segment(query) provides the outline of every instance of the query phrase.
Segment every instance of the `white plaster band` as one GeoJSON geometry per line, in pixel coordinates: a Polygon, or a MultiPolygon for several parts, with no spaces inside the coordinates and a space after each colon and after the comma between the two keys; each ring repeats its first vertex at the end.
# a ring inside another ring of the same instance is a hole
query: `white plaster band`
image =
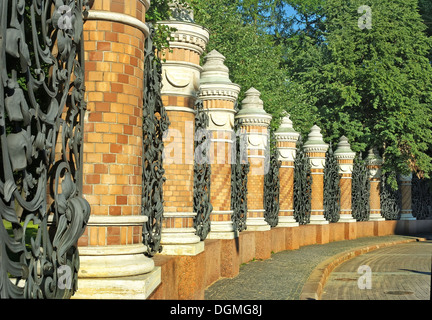
{"type": "MultiPolygon", "coordinates": [[[[170,217],[192,217],[196,216],[197,213],[191,212],[164,212],[163,215],[163,217],[167,218],[170,217]]],[[[169,229],[171,229],[170,227],[169,229]]]]}
{"type": "Polygon", "coordinates": [[[196,111],[193,109],[187,107],[175,106],[166,106],[164,107],[166,111],[186,112],[196,114],[196,111]]]}
{"type": "MultiPolygon", "coordinates": [[[[148,220],[148,217],[143,215],[138,215],[134,216],[130,215],[119,216],[107,215],[90,215],[87,225],[90,226],[140,226],[148,220]]],[[[48,223],[52,223],[54,216],[50,215],[48,219],[48,223]]]]}
{"type": "MultiPolygon", "coordinates": [[[[220,142],[232,144],[235,143],[231,140],[227,139],[210,139],[211,142],[220,142]]],[[[223,131],[227,131],[225,130],[220,130],[223,131]]]]}
{"type": "Polygon", "coordinates": [[[223,211],[218,211],[214,210],[210,213],[213,214],[232,214],[233,212],[233,210],[223,211]]]}
{"type": "Polygon", "coordinates": [[[139,0],[145,7],[147,12],[148,8],[149,10],[150,4],[150,0],[139,0]]]}
{"type": "Polygon", "coordinates": [[[149,34],[149,30],[146,24],[138,19],[126,14],[106,11],[90,10],[86,19],[89,20],[103,20],[125,24],[136,28],[143,32],[146,38],[149,34]]]}
{"type": "Polygon", "coordinates": [[[130,244],[128,245],[118,245],[96,246],[85,246],[79,247],[79,251],[80,255],[92,256],[115,255],[122,255],[139,254],[143,253],[147,251],[147,247],[142,244],[130,244]]]}

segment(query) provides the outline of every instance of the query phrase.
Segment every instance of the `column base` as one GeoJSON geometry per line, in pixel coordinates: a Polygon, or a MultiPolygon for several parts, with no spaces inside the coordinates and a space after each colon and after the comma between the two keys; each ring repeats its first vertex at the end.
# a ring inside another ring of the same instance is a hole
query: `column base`
{"type": "Polygon", "coordinates": [[[356,219],[353,218],[351,214],[340,214],[340,217],[338,222],[343,223],[351,223],[356,222],[356,219]]]}
{"type": "Polygon", "coordinates": [[[233,224],[232,221],[211,221],[211,230],[207,236],[207,239],[226,239],[228,240],[233,239],[237,237],[237,235],[233,228],[233,224]]]}
{"type": "Polygon", "coordinates": [[[200,242],[192,244],[162,244],[162,250],[161,254],[164,255],[181,255],[194,256],[204,251],[204,243],[205,242],[201,241],[200,242]]]}
{"type": "Polygon", "coordinates": [[[325,215],[317,215],[311,214],[310,219],[310,224],[316,224],[320,225],[329,224],[329,221],[326,220],[324,216],[325,215]]]}
{"type": "Polygon", "coordinates": [[[293,216],[279,216],[278,221],[278,223],[277,227],[295,227],[299,226],[299,224],[295,219],[293,216]]]}
{"type": "Polygon", "coordinates": [[[79,279],[78,284],[78,289],[72,299],[130,299],[128,300],[137,299],[147,299],[151,294],[159,285],[161,282],[161,267],[155,267],[151,272],[142,275],[125,277],[103,278],[87,278],[79,279]]]}
{"type": "Polygon", "coordinates": [[[412,214],[412,210],[402,210],[402,212],[399,220],[417,220],[412,214]]]}
{"type": "Polygon", "coordinates": [[[154,268],[154,261],[143,254],[148,250],[144,244],[136,244],[134,245],[93,246],[79,247],[80,259],[80,268],[78,274],[78,279],[91,278],[110,278],[142,275],[151,272],[154,268]]]}
{"type": "Polygon", "coordinates": [[[265,221],[263,217],[258,217],[256,218],[247,218],[246,221],[247,231],[267,231],[271,229],[270,225],[265,221]]]}
{"type": "Polygon", "coordinates": [[[385,218],[380,215],[382,214],[378,213],[371,213],[369,217],[369,221],[385,221],[385,218]]]}

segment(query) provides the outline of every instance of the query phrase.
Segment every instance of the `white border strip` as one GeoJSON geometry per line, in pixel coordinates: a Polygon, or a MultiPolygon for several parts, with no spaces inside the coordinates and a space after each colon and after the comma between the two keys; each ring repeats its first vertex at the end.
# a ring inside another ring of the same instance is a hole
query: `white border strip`
{"type": "Polygon", "coordinates": [[[89,10],[87,20],[103,20],[122,23],[128,25],[132,26],[142,31],[146,38],[149,34],[149,30],[146,24],[138,19],[128,15],[121,13],[93,10],[89,10]]]}

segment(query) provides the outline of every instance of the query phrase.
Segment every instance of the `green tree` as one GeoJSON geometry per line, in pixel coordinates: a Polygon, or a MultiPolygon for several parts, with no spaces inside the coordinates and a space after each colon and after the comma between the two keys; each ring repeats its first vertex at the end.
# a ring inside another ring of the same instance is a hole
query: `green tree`
{"type": "Polygon", "coordinates": [[[266,32],[264,25],[265,18],[261,18],[267,11],[266,7],[261,7],[256,12],[251,20],[245,19],[247,15],[242,7],[247,1],[195,0],[193,4],[195,11],[195,19],[197,23],[207,28],[210,32],[210,40],[207,46],[207,52],[215,49],[226,57],[225,63],[230,70],[231,81],[240,85],[242,89],[239,98],[240,102],[244,97],[244,92],[253,87],[261,92],[261,98],[264,102],[264,106],[267,112],[273,115],[272,128],[277,127],[283,111],[287,110],[296,124],[299,124],[296,129],[305,132],[310,129],[309,121],[313,116],[313,111],[303,101],[303,97],[300,93],[302,86],[296,83],[291,82],[288,76],[285,60],[286,51],[285,46],[275,40],[274,36],[266,32]]]}
{"type": "Polygon", "coordinates": [[[293,79],[306,86],[320,115],[320,125],[328,141],[336,141],[341,135],[345,135],[350,139],[354,151],[364,151],[373,146],[380,148],[385,159],[384,171],[407,173],[409,169],[425,175],[432,171],[431,158],[427,151],[432,139],[432,70],[428,57],[431,47],[431,39],[427,37],[424,24],[419,13],[417,0],[369,0],[372,16],[372,27],[366,29],[358,20],[364,12],[358,12],[358,8],[363,5],[365,1],[357,0],[348,2],[341,0],[327,0],[324,6],[325,23],[324,42],[320,45],[315,38],[306,52],[317,54],[311,59],[306,59],[303,70],[293,69],[293,79]]]}

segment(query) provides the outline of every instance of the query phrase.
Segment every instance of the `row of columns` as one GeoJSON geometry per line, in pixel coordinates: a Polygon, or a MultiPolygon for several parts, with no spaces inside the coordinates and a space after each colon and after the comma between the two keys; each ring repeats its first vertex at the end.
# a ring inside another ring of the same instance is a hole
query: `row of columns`
{"type": "MultiPolygon", "coordinates": [[[[95,0],[92,4],[84,26],[86,91],[88,102],[84,134],[83,195],[91,205],[92,211],[85,234],[79,240],[80,261],[79,288],[75,298],[147,298],[161,282],[160,267],[155,267],[153,259],[145,256],[146,248],[142,241],[142,226],[148,219],[141,214],[142,142],[144,42],[150,32],[145,24],[145,13],[151,3],[147,0],[121,1],[95,0]]],[[[209,31],[194,23],[192,13],[185,11],[180,14],[181,18],[160,22],[176,29],[170,42],[170,50],[163,52],[162,100],[170,121],[169,131],[164,138],[165,148],[164,216],[161,236],[162,254],[175,255],[196,255],[204,250],[204,243],[195,235],[193,201],[195,106],[198,93],[210,118],[208,129],[211,133],[211,177],[210,200],[213,206],[209,239],[231,239],[235,237],[231,216],[231,166],[235,138],[234,123],[236,119],[247,138],[247,157],[251,166],[248,178],[248,200],[247,224],[248,230],[264,231],[271,229],[264,219],[264,179],[266,154],[271,116],[265,112],[259,92],[253,88],[248,89],[240,111],[236,113],[235,106],[241,88],[230,81],[228,68],[224,64],[225,58],[215,50],[207,54],[205,64],[201,67],[200,60],[209,39],[209,31]]],[[[276,134],[277,144],[282,165],[280,171],[281,186],[279,226],[296,226],[293,213],[294,162],[298,133],[293,130],[291,120],[286,116],[276,134]]],[[[323,217],[322,199],[325,152],[328,147],[323,141],[318,127],[314,126],[305,145],[313,168],[313,202],[311,223],[327,223],[323,217]]],[[[341,221],[353,221],[350,212],[350,177],[353,157],[346,139],[341,139],[339,148],[342,179],[341,221]]],[[[410,186],[408,180],[402,186],[404,199],[403,218],[410,218],[410,186]]],[[[371,198],[371,210],[379,214],[379,197],[371,198]]],[[[373,163],[373,169],[377,169],[380,163],[373,163]]],[[[370,180],[376,183],[378,175],[370,180]]]]}
{"type": "MultiPolygon", "coordinates": [[[[248,191],[247,200],[248,211],[246,223],[248,231],[265,231],[271,228],[264,219],[264,181],[266,154],[268,148],[269,128],[272,116],[265,112],[259,91],[254,88],[247,90],[240,109],[237,113],[234,108],[240,89],[239,85],[232,83],[229,77],[229,69],[224,65],[225,57],[215,50],[207,54],[203,66],[199,67],[199,57],[204,51],[208,38],[207,30],[193,23],[193,14],[189,12],[187,21],[171,21],[167,24],[175,27],[174,41],[170,43],[172,51],[165,56],[166,60],[163,64],[163,98],[171,123],[171,134],[167,134],[165,149],[171,150],[178,145],[173,142],[178,132],[183,139],[178,142],[183,150],[189,150],[180,161],[175,157],[166,157],[164,164],[167,180],[164,186],[164,199],[165,221],[163,228],[162,243],[165,247],[164,254],[197,254],[204,249],[202,242],[194,235],[194,231],[191,227],[193,218],[196,213],[192,212],[193,190],[193,143],[186,133],[187,128],[194,132],[193,117],[194,113],[193,104],[199,91],[199,96],[209,117],[211,177],[210,198],[212,206],[210,239],[231,239],[235,237],[232,220],[231,199],[231,165],[233,161],[233,149],[236,134],[244,133],[247,144],[247,158],[250,165],[247,187],[248,191]],[[173,197],[174,190],[182,190],[184,197],[173,197]],[[240,127],[239,132],[234,132],[234,123],[236,119],[240,127]],[[189,101],[188,106],[178,101],[189,101]],[[178,235],[174,240],[173,234],[178,235]],[[194,60],[187,60],[193,56],[194,60]]],[[[299,226],[293,215],[294,160],[296,155],[296,145],[299,135],[293,128],[288,114],[282,120],[281,126],[275,133],[281,166],[280,171],[280,198],[279,227],[299,226]]],[[[312,180],[312,193],[310,219],[310,224],[329,224],[324,215],[323,199],[324,177],[324,168],[329,145],[325,143],[319,126],[312,127],[304,146],[305,151],[310,160],[312,180]]],[[[348,139],[342,136],[335,152],[339,166],[341,195],[340,206],[340,222],[354,222],[351,206],[352,173],[355,154],[351,149],[348,139]]],[[[380,179],[382,160],[376,150],[371,149],[367,158],[370,186],[370,221],[383,221],[380,206],[380,179]]],[[[406,178],[402,185],[403,207],[402,219],[413,219],[410,206],[410,184],[406,178]]]]}

